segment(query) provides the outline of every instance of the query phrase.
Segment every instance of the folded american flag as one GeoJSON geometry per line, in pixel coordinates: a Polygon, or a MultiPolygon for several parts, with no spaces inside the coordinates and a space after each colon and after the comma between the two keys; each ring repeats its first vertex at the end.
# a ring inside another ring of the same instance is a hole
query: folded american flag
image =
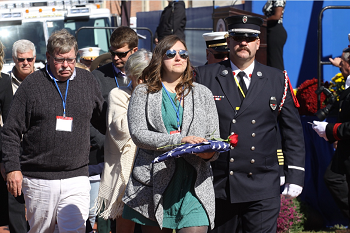
{"type": "Polygon", "coordinates": [[[194,144],[184,144],[173,149],[155,158],[152,162],[153,163],[161,162],[166,160],[170,158],[178,158],[184,156],[182,155],[209,152],[225,152],[231,150],[230,145],[228,142],[212,140],[208,140],[208,141],[200,143],[194,144]]]}

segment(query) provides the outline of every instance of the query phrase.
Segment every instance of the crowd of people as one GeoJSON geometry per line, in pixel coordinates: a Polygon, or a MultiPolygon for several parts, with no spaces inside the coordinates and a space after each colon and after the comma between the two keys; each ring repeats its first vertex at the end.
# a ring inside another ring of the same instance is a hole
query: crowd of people
{"type": "MultiPolygon", "coordinates": [[[[12,54],[15,65],[9,74],[1,73],[0,83],[1,131],[1,201],[7,209],[0,218],[0,225],[9,225],[11,232],[92,232],[96,221],[100,232],[109,232],[111,228],[118,233],[132,233],[138,231],[145,233],[171,232],[187,233],[276,232],[281,192],[288,198],[295,198],[302,192],[304,183],[305,148],[297,102],[287,76],[283,70],[261,64],[254,58],[260,46],[260,28],[264,20],[255,16],[239,15],[226,18],[227,32],[205,33],[207,63],[198,67],[192,67],[184,37],[175,34],[158,37],[154,51],[139,49],[137,32],[128,27],[118,27],[111,35],[109,53],[102,58],[111,60],[104,65],[99,58],[99,48],[84,48],[79,50],[76,38],[64,29],[54,32],[48,40],[46,56],[47,62],[44,68],[36,70],[34,66],[36,55],[35,45],[26,39],[13,43],[12,54]],[[226,139],[233,133],[239,136],[238,145],[227,152],[205,152],[189,154],[157,163],[152,162],[156,157],[182,144],[206,143],[212,139],[226,139]],[[282,148],[284,157],[284,174],[280,174],[280,168],[276,151],[282,148]],[[75,61],[79,52],[80,62],[75,61]]],[[[314,122],[313,128],[322,137],[331,141],[339,141],[331,171],[347,175],[349,161],[346,156],[348,135],[347,106],[349,91],[344,92],[339,123],[314,122]]],[[[349,50],[344,50],[342,58],[334,60],[347,78],[350,72],[349,50]]],[[[3,64],[3,47],[0,42],[0,71],[3,64]]],[[[169,3],[169,8],[177,7],[176,3],[169,3]]],[[[279,12],[284,6],[276,5],[279,12]]]]}

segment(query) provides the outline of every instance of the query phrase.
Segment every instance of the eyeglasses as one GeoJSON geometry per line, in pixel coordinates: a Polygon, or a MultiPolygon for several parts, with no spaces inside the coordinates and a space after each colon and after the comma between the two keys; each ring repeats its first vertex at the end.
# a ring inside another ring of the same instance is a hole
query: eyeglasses
{"type": "Polygon", "coordinates": [[[75,59],[77,58],[59,58],[55,57],[53,58],[55,63],[58,64],[63,64],[66,60],[68,64],[71,64],[75,63],[75,59]]]}
{"type": "Polygon", "coordinates": [[[32,62],[34,59],[34,57],[30,58],[17,58],[18,62],[24,62],[26,59],[28,62],[32,62]]]}
{"type": "Polygon", "coordinates": [[[113,57],[118,56],[118,58],[123,58],[127,56],[127,55],[133,48],[125,52],[115,52],[110,49],[109,50],[109,51],[113,57]]]}
{"type": "Polygon", "coordinates": [[[243,41],[246,41],[248,43],[252,42],[260,38],[258,37],[253,37],[237,36],[230,36],[230,38],[231,38],[237,42],[239,42],[239,43],[243,41]]]}
{"type": "MultiPolygon", "coordinates": [[[[176,55],[177,51],[175,50],[168,50],[166,51],[166,55],[169,59],[173,59],[176,55]]],[[[187,59],[188,57],[188,52],[185,50],[179,50],[178,52],[179,56],[183,59],[187,59]]]]}

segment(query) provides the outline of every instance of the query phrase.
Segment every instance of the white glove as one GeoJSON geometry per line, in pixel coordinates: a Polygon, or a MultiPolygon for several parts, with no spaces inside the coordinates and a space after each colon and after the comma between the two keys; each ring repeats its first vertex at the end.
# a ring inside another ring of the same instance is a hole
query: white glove
{"type": "Polygon", "coordinates": [[[286,183],[284,190],[282,193],[282,195],[283,195],[288,199],[292,199],[297,197],[298,196],[299,196],[303,189],[303,187],[299,186],[300,185],[286,183]]]}
{"type": "Polygon", "coordinates": [[[281,176],[280,179],[280,186],[284,185],[285,183],[285,176],[281,176]]]}
{"type": "Polygon", "coordinates": [[[313,121],[313,123],[312,127],[320,137],[323,137],[327,142],[328,140],[325,132],[327,124],[329,123],[327,122],[313,121]]]}

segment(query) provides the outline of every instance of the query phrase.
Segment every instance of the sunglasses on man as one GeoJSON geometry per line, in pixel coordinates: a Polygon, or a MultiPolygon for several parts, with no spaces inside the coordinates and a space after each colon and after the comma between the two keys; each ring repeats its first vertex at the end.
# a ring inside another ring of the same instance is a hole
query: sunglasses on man
{"type": "Polygon", "coordinates": [[[32,62],[34,59],[34,57],[30,58],[17,58],[17,61],[20,62],[24,62],[26,59],[28,62],[32,62]]]}
{"type": "MultiPolygon", "coordinates": [[[[166,51],[166,55],[169,59],[173,59],[176,55],[177,51],[175,50],[168,50],[166,51]]],[[[179,56],[183,59],[187,59],[188,57],[188,52],[185,50],[179,50],[178,52],[179,56]]]]}
{"type": "Polygon", "coordinates": [[[113,50],[109,49],[109,51],[113,57],[118,56],[118,58],[123,58],[127,56],[127,55],[132,49],[129,50],[125,52],[114,52],[113,50]]]}
{"type": "Polygon", "coordinates": [[[230,35],[230,39],[231,38],[235,41],[241,43],[242,41],[246,41],[248,43],[252,42],[260,38],[258,37],[254,37],[238,36],[234,36],[230,35]]]}

